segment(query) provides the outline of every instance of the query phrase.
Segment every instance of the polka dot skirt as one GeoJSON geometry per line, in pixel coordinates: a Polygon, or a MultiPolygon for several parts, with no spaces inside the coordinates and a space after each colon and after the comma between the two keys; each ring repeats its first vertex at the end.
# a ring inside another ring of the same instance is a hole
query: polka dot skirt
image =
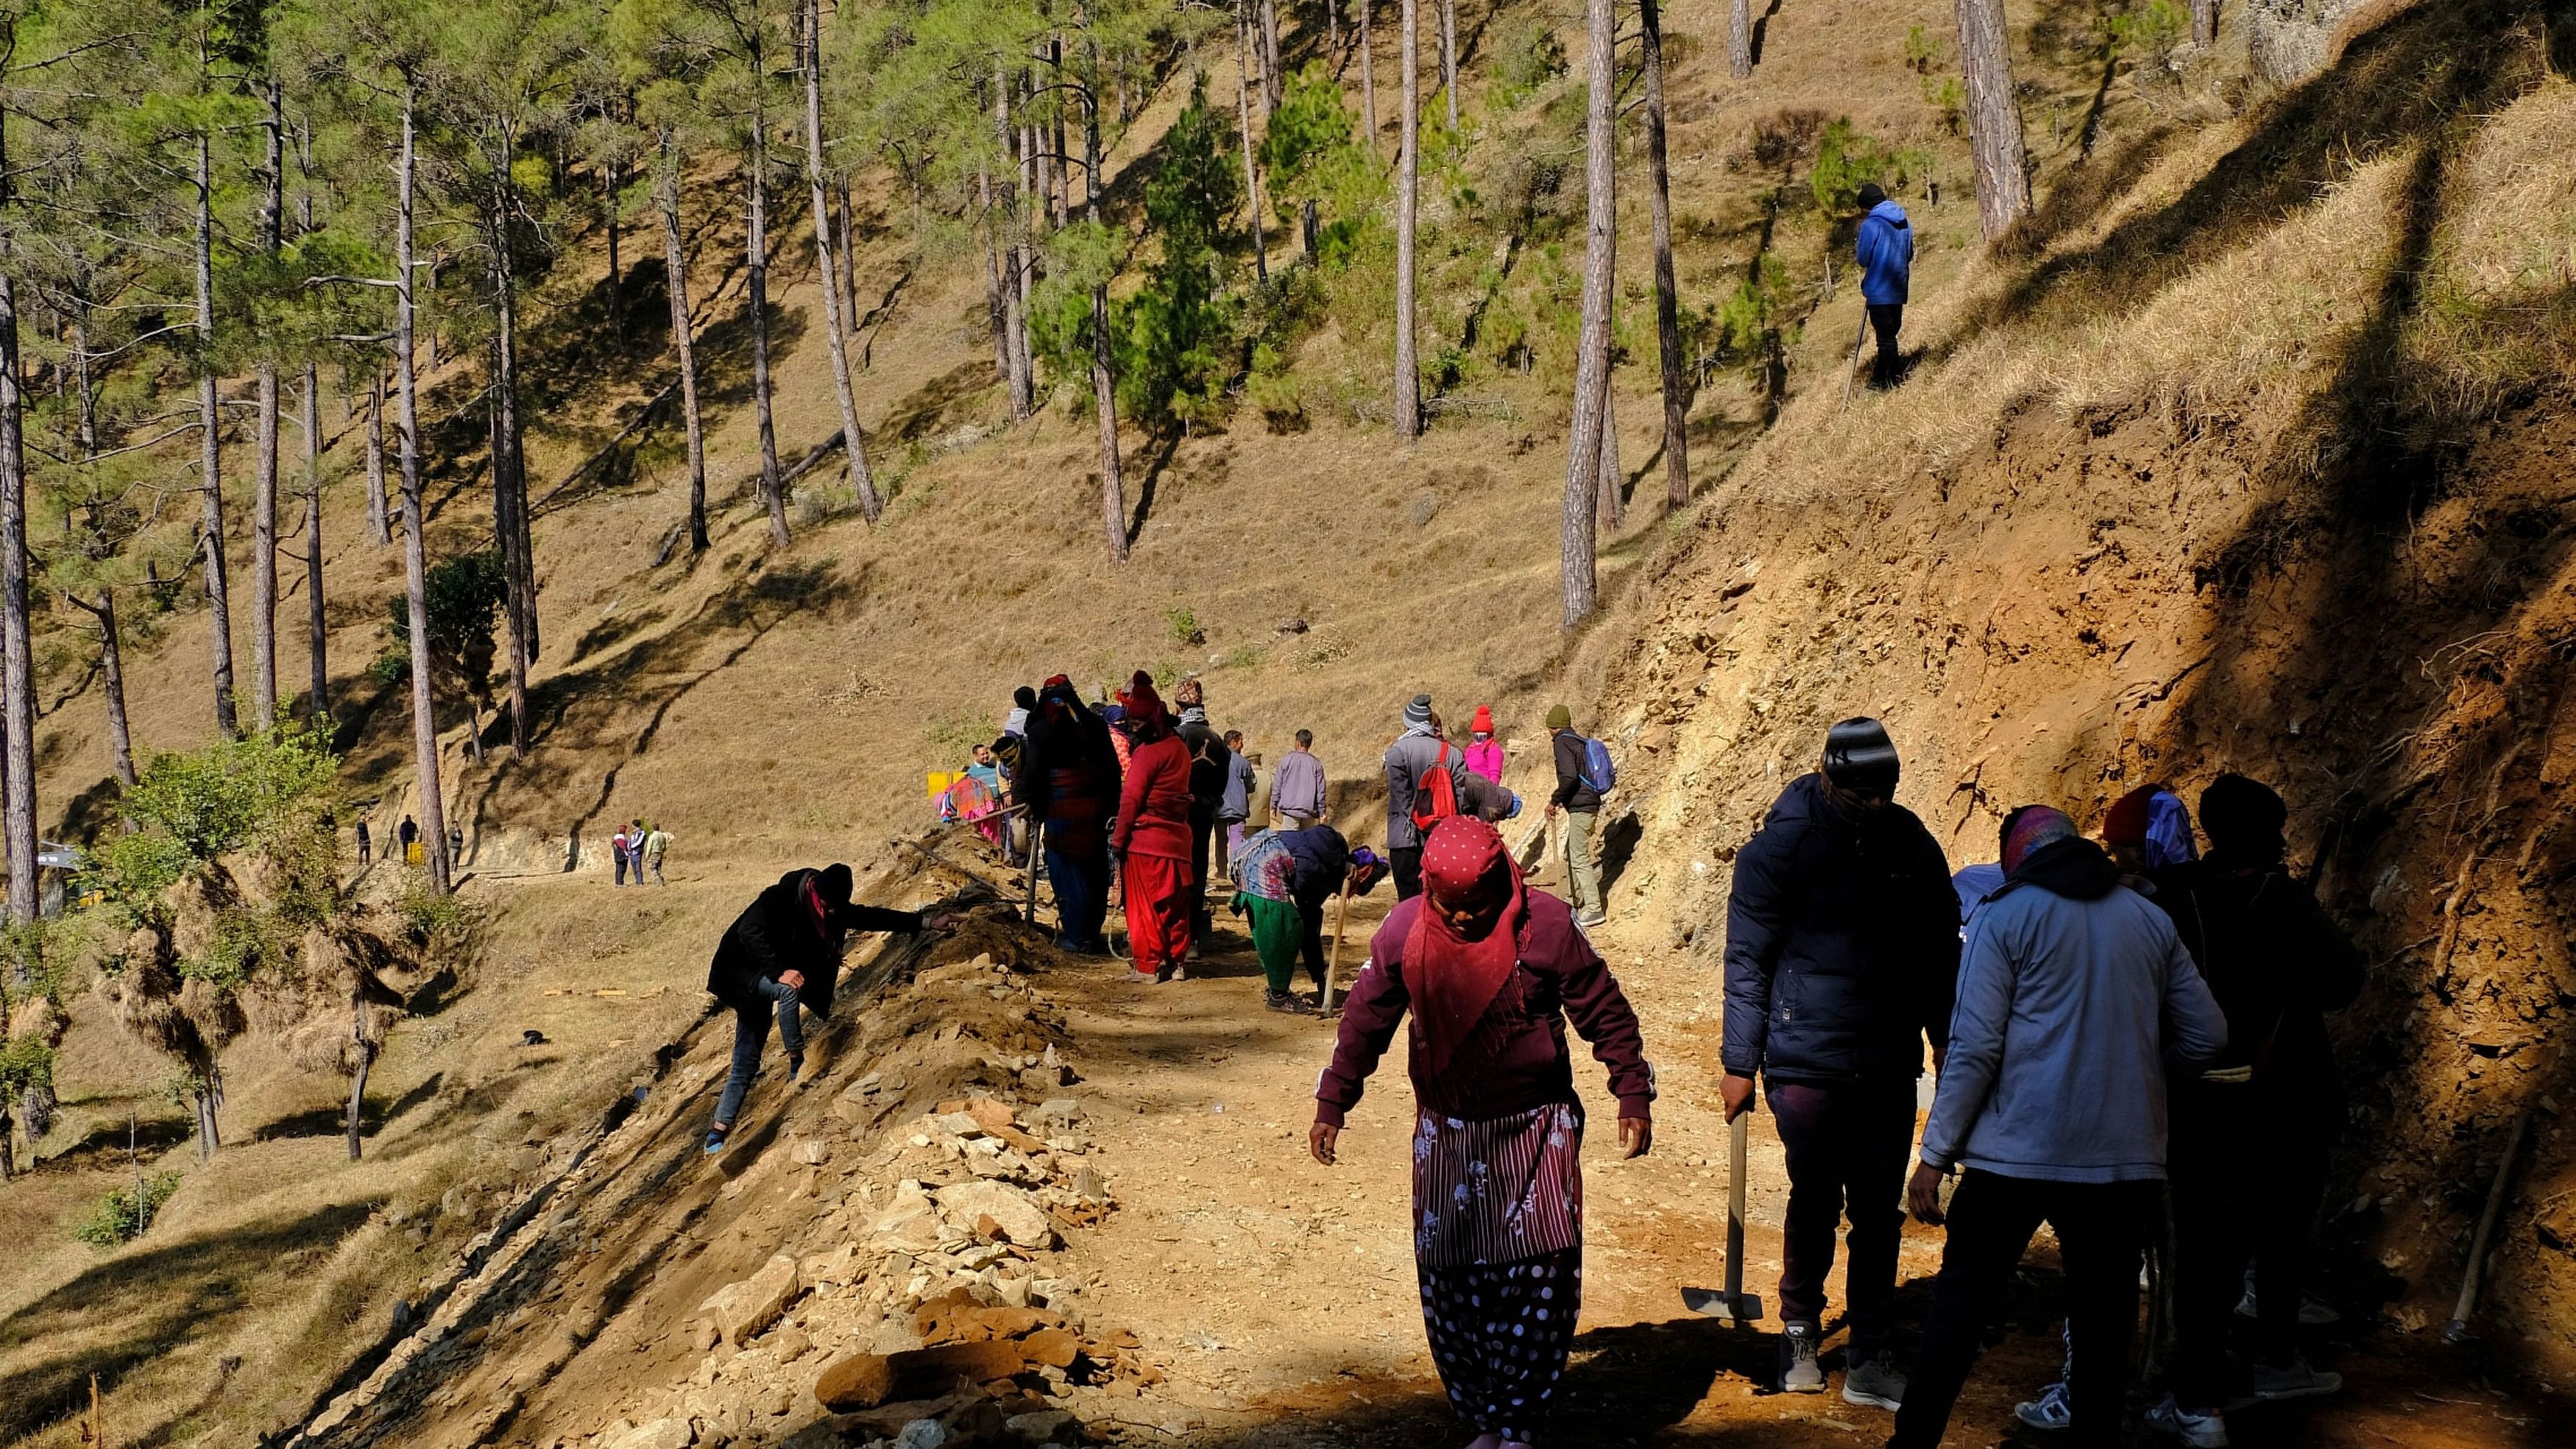
{"type": "Polygon", "coordinates": [[[1579,1246],[1510,1263],[1418,1268],[1426,1328],[1432,1353],[1455,1411],[1476,1431],[1524,1442],[1533,1441],[1566,1367],[1581,1302],[1581,1250],[1579,1246]]]}

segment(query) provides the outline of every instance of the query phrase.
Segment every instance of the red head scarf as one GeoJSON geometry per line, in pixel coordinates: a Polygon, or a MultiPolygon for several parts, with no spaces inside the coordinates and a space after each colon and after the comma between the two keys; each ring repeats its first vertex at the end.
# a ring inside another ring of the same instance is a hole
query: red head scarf
{"type": "Polygon", "coordinates": [[[1423,1033],[1430,1069],[1445,1072],[1517,965],[1520,932],[1529,915],[1526,891],[1519,868],[1492,825],[1469,815],[1442,818],[1423,843],[1422,866],[1425,896],[1405,945],[1405,968],[1418,1030],[1423,1033]],[[1448,911],[1485,907],[1478,920],[1463,930],[1451,920],[1448,911]]]}
{"type": "Polygon", "coordinates": [[[1120,700],[1134,729],[1134,737],[1140,742],[1153,742],[1169,731],[1169,720],[1164,704],[1147,673],[1139,669],[1133,676],[1129,688],[1121,693],[1120,700]]]}
{"type": "Polygon", "coordinates": [[[2149,783],[2125,794],[2111,805],[2104,819],[2104,838],[2114,845],[2141,846],[2147,842],[2153,796],[2164,787],[2149,783]]]}

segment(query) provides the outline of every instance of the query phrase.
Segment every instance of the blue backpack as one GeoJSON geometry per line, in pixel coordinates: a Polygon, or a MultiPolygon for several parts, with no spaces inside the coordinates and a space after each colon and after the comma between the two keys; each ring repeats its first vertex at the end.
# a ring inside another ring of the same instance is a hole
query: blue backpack
{"type": "Polygon", "coordinates": [[[1616,769],[1605,743],[1599,739],[1587,737],[1584,741],[1583,764],[1580,773],[1580,780],[1596,794],[1605,795],[1615,788],[1617,780],[1616,769]]]}

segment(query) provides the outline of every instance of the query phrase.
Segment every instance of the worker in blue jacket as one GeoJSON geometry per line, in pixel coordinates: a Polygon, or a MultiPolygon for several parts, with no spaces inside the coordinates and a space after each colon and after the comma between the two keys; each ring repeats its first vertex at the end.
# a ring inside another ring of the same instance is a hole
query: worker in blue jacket
{"type": "Polygon", "coordinates": [[[1866,213],[1858,229],[1854,255],[1862,273],[1861,286],[1870,324],[1878,342],[1873,371],[1873,387],[1886,387],[1897,379],[1900,363],[1898,337],[1909,292],[1914,243],[1907,213],[1875,182],[1860,187],[1857,200],[1866,213]]]}

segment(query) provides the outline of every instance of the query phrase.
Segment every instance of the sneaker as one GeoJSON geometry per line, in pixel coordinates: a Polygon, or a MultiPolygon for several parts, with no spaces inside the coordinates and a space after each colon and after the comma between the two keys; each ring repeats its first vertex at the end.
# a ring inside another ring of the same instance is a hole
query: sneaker
{"type": "Polygon", "coordinates": [[[1785,1393],[1822,1393],[1826,1387],[1826,1379],[1817,1358],[1819,1333],[1813,1325],[1792,1324],[1784,1327],[1780,1341],[1780,1388],[1785,1393]]]}
{"type": "MultiPolygon", "coordinates": [[[[2340,1323],[2340,1314],[2336,1309],[2311,1297],[2303,1296],[2297,1322],[2303,1327],[2322,1327],[2340,1323]]],[[[2244,1291],[2234,1311],[2237,1316],[2251,1320],[2258,1316],[2256,1291],[2249,1275],[2244,1291]]]]}
{"type": "Polygon", "coordinates": [[[1267,992],[1266,1005],[1270,1011],[1298,1015],[1314,1015],[1316,1007],[1303,997],[1292,992],[1267,992]]]}
{"type": "Polygon", "coordinates": [[[2151,1429],[2174,1436],[2193,1449],[2227,1449],[2230,1443],[2223,1414],[2218,1412],[2201,1413],[2181,1408],[2172,1394],[2168,1393],[2145,1410],[2142,1421],[2151,1429]]]}
{"type": "Polygon", "coordinates": [[[2327,1395],[2339,1392],[2344,1382],[2339,1373],[2314,1370],[2301,1358],[2294,1358],[2287,1366],[2254,1365],[2251,1374],[2251,1387],[2257,1400],[2266,1402],[2327,1395]]]}
{"type": "Polygon", "coordinates": [[[1577,924],[1586,929],[1598,927],[1606,923],[1606,912],[1596,911],[1578,915],[1577,924]]]}
{"type": "Polygon", "coordinates": [[[2024,1426],[2041,1431],[2061,1432],[2071,1428],[2072,1416],[2067,1384],[2060,1380],[2049,1385],[2037,1399],[2017,1403],[2014,1410],[2015,1417],[2024,1426]]]}
{"type": "Polygon", "coordinates": [[[1907,1385],[1906,1376],[1882,1353],[1851,1364],[1847,1369],[1842,1395],[1846,1403],[1894,1411],[1899,1408],[1907,1385]]]}
{"type": "Polygon", "coordinates": [[[703,1148],[703,1154],[709,1156],[720,1155],[725,1147],[728,1133],[724,1130],[719,1129],[708,1132],[703,1148]]]}

